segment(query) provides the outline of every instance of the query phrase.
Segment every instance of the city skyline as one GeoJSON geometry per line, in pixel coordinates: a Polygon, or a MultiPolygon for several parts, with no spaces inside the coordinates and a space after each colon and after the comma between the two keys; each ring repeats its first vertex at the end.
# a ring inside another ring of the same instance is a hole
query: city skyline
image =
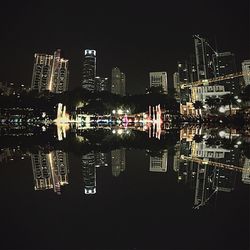
{"type": "MultiPolygon", "coordinates": [[[[108,3],[104,6],[95,7],[95,18],[90,23],[89,14],[83,18],[76,7],[92,8],[91,4],[82,4],[67,8],[68,13],[71,18],[67,25],[62,19],[62,27],[65,23],[65,30],[60,28],[53,32],[49,26],[39,34],[40,24],[35,30],[30,20],[34,17],[34,13],[38,14],[46,8],[33,3],[29,5],[28,3],[17,4],[12,14],[8,15],[10,7],[6,2],[3,7],[5,11],[2,24],[3,28],[2,51],[4,66],[0,69],[1,81],[18,82],[28,85],[32,77],[27,73],[32,71],[31,66],[33,54],[45,52],[50,54],[57,48],[61,48],[63,56],[69,59],[70,81],[71,89],[80,85],[82,74],[82,54],[85,48],[90,48],[96,50],[98,54],[97,67],[99,75],[110,77],[110,69],[116,65],[126,71],[128,93],[142,93],[148,85],[148,73],[155,71],[168,71],[170,77],[176,70],[176,61],[184,59],[194,50],[192,35],[198,34],[209,39],[214,45],[216,37],[218,51],[230,51],[236,55],[237,71],[241,70],[240,65],[243,60],[249,59],[249,36],[246,31],[250,29],[247,16],[248,2],[243,0],[236,5],[222,1],[218,3],[212,1],[206,8],[201,11],[196,6],[196,0],[189,4],[183,2],[183,7],[176,16],[168,11],[163,13],[164,9],[159,8],[155,5],[146,4],[143,8],[137,4],[131,5],[126,2],[116,22],[113,21],[117,14],[113,12],[112,5],[108,3]],[[243,12],[240,18],[231,18],[234,10],[243,12]],[[159,40],[149,34],[157,34],[161,31],[163,35],[159,40]],[[203,23],[193,22],[203,14],[203,23]],[[88,24],[88,28],[81,27],[79,19],[88,24]],[[132,12],[128,22],[124,21],[132,7],[132,12]],[[23,24],[27,28],[23,31],[18,31],[23,24]],[[17,58],[22,58],[22,66],[17,58]],[[15,74],[10,74],[10,68],[15,72],[15,74]],[[137,11],[144,9],[139,15],[137,11]],[[137,30],[140,30],[140,35],[136,34],[137,30]],[[213,18],[208,18],[212,12],[213,18]],[[113,25],[112,33],[109,28],[113,25]],[[16,36],[20,37],[17,43],[16,36]],[[185,24],[185,30],[181,27],[185,24]]],[[[60,15],[66,11],[66,7],[62,2],[59,6],[53,2],[47,12],[48,18],[47,22],[52,21],[53,15],[60,15]],[[56,14],[51,14],[54,9],[56,14]]],[[[178,9],[177,4],[169,3],[165,10],[178,9]]]]}

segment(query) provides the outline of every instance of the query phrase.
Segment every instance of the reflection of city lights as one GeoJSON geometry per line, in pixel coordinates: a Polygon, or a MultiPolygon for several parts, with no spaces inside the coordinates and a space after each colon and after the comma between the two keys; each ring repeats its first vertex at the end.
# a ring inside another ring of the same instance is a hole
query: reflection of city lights
{"type": "Polygon", "coordinates": [[[112,130],[112,133],[115,134],[117,132],[114,130],[112,130]]]}
{"type": "Polygon", "coordinates": [[[42,126],[42,131],[45,132],[46,131],[46,127],[44,126],[42,126]]]}
{"type": "Polygon", "coordinates": [[[120,135],[124,132],[123,131],[122,129],[118,129],[117,133],[120,135]]]}
{"type": "Polygon", "coordinates": [[[114,110],[111,112],[114,114],[117,112],[114,110]]]}
{"type": "Polygon", "coordinates": [[[219,110],[220,113],[225,113],[226,110],[225,107],[220,107],[219,110]]]}
{"type": "Polygon", "coordinates": [[[224,138],[226,134],[225,131],[220,131],[219,134],[219,136],[223,138],[223,136],[224,138]]]}
{"type": "Polygon", "coordinates": [[[182,180],[182,177],[180,176],[178,176],[178,180],[182,180]]]}

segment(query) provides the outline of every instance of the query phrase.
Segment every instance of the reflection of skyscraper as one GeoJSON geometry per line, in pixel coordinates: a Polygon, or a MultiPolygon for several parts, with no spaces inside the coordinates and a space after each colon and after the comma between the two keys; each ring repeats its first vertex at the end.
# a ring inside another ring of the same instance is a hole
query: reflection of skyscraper
{"type": "Polygon", "coordinates": [[[245,83],[245,85],[249,85],[250,83],[250,60],[246,60],[242,62],[242,71],[245,83]]]}
{"type": "Polygon", "coordinates": [[[250,184],[250,159],[246,158],[245,159],[245,160],[242,173],[242,182],[246,184],[250,184]]]}
{"type": "Polygon", "coordinates": [[[123,72],[122,73],[118,67],[116,67],[112,69],[112,78],[111,89],[111,93],[124,96],[126,95],[126,81],[125,74],[123,72]]]}
{"type": "Polygon", "coordinates": [[[111,151],[111,157],[112,175],[115,176],[119,176],[121,172],[123,172],[125,170],[126,164],[126,151],[123,147],[122,149],[118,149],[114,150],[111,151]]]}
{"type": "Polygon", "coordinates": [[[82,165],[84,184],[84,190],[85,194],[95,194],[96,192],[96,177],[95,158],[95,154],[92,152],[82,156],[82,165]]]}
{"type": "Polygon", "coordinates": [[[98,167],[104,166],[108,166],[107,159],[107,155],[104,153],[100,152],[96,152],[95,155],[95,166],[98,167]]]}
{"type": "Polygon", "coordinates": [[[52,189],[60,195],[60,187],[68,183],[68,158],[67,154],[59,150],[51,152],[47,154],[40,151],[35,154],[31,154],[32,167],[35,185],[35,190],[41,190],[52,189]]]}
{"type": "Polygon", "coordinates": [[[95,90],[95,86],[96,68],[96,52],[97,51],[93,50],[86,49],[84,52],[83,70],[82,87],[83,88],[89,91],[93,92],[95,90]]]}
{"type": "Polygon", "coordinates": [[[173,161],[173,168],[176,173],[179,169],[180,161],[180,145],[178,142],[175,146],[175,151],[173,161]]]}
{"type": "Polygon", "coordinates": [[[168,151],[166,150],[165,149],[162,153],[162,155],[158,156],[150,156],[150,171],[153,172],[166,172],[167,170],[168,151]]]}
{"type": "Polygon", "coordinates": [[[32,80],[31,85],[31,89],[39,92],[47,90],[56,93],[61,93],[67,90],[68,88],[69,73],[68,68],[68,60],[61,58],[60,54],[61,52],[59,48],[58,50],[54,52],[54,55],[40,54],[34,54],[35,59],[34,62],[32,80]]]}

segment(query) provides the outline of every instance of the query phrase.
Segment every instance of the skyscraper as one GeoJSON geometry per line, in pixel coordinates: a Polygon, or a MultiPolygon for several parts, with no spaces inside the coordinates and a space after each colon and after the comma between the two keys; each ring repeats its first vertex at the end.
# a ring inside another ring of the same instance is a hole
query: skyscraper
{"type": "Polygon", "coordinates": [[[250,83],[250,60],[246,60],[242,62],[242,71],[245,83],[245,85],[249,85],[250,83]]]}
{"type": "MultiPolygon", "coordinates": [[[[229,52],[224,52],[222,53],[217,53],[212,55],[214,68],[214,75],[215,77],[224,76],[230,74],[236,73],[236,67],[235,56],[233,53],[229,52]]],[[[240,90],[239,79],[235,78],[234,79],[230,79],[224,80],[218,83],[224,86],[226,91],[230,91],[233,93],[239,93],[240,90]]]]}
{"type": "Polygon", "coordinates": [[[43,54],[35,54],[34,57],[33,75],[32,76],[31,89],[40,92],[47,90],[54,93],[61,93],[68,90],[69,73],[68,68],[68,60],[61,58],[60,53],[62,52],[58,48],[53,55],[43,54]]]}
{"type": "Polygon", "coordinates": [[[168,92],[168,87],[167,76],[167,72],[150,72],[150,88],[153,87],[158,87],[162,88],[163,92],[163,93],[167,94],[168,92]]]}
{"type": "Polygon", "coordinates": [[[108,78],[105,78],[97,76],[95,78],[95,90],[99,92],[104,91],[108,91],[108,78]]]}
{"type": "Polygon", "coordinates": [[[198,80],[202,80],[212,78],[214,75],[214,69],[213,67],[211,55],[215,52],[205,39],[197,35],[194,35],[195,52],[196,60],[197,74],[198,80]]]}
{"type": "Polygon", "coordinates": [[[175,94],[175,98],[178,99],[180,98],[180,79],[178,71],[177,73],[176,71],[173,75],[173,82],[175,94]]]}
{"type": "Polygon", "coordinates": [[[86,49],[84,52],[83,68],[82,87],[83,88],[89,91],[94,92],[95,90],[95,86],[96,68],[96,51],[94,50],[86,49]]]}
{"type": "Polygon", "coordinates": [[[111,157],[112,175],[115,176],[119,176],[121,171],[122,173],[125,169],[126,163],[126,151],[123,147],[123,149],[119,149],[113,150],[111,152],[111,157]]]}
{"type": "Polygon", "coordinates": [[[117,67],[116,67],[112,69],[112,78],[111,89],[111,93],[124,96],[126,95],[126,78],[124,73],[120,71],[121,70],[117,67]]]}

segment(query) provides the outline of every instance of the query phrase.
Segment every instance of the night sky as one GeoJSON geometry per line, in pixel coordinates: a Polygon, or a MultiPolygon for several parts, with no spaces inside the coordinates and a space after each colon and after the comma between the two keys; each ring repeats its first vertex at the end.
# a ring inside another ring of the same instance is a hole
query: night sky
{"type": "Polygon", "coordinates": [[[0,26],[1,37],[0,42],[1,65],[0,70],[0,81],[19,83],[30,87],[34,53],[52,53],[56,48],[61,48],[63,56],[70,60],[70,89],[80,85],[83,53],[84,49],[88,48],[97,50],[97,75],[110,77],[112,67],[117,66],[127,75],[127,92],[132,93],[144,93],[145,89],[149,84],[148,72],[153,71],[167,71],[171,82],[173,73],[176,69],[177,60],[185,59],[194,49],[192,35],[196,33],[211,39],[212,45],[216,36],[219,52],[230,51],[235,53],[239,71],[241,61],[250,57],[250,50],[249,0],[227,1],[223,0],[197,1],[199,0],[183,1],[141,1],[54,1],[1,1],[0,26]]]}

